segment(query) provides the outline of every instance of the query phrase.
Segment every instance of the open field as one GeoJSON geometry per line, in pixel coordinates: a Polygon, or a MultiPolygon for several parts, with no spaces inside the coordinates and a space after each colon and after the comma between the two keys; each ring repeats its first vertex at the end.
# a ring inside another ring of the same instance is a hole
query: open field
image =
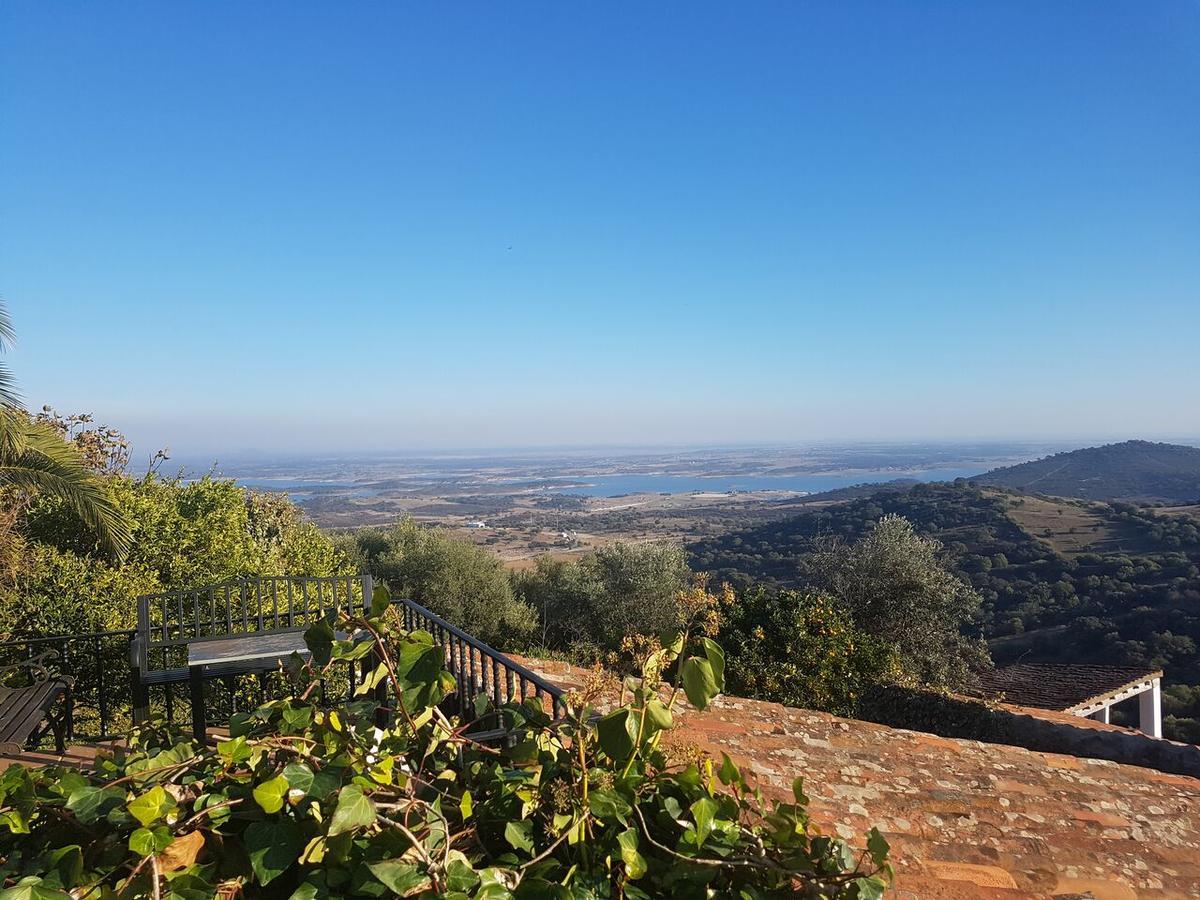
{"type": "Polygon", "coordinates": [[[1196,505],[1173,506],[1149,508],[1154,515],[1165,516],[1180,516],[1200,520],[1200,504],[1196,505]]]}
{"type": "Polygon", "coordinates": [[[1152,545],[1134,527],[1110,520],[1105,516],[1093,510],[1088,502],[1056,498],[1026,496],[1010,500],[1007,513],[1010,518],[1032,536],[1049,545],[1058,552],[1068,556],[1083,553],[1139,553],[1153,550],[1152,545]]]}

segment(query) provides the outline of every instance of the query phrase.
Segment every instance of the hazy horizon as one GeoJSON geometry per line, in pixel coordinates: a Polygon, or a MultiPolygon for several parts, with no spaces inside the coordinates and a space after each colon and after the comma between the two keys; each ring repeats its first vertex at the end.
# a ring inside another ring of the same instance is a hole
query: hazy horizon
{"type": "Polygon", "coordinates": [[[164,445],[187,455],[614,444],[672,445],[986,439],[1091,442],[1200,435],[1200,252],[1200,4],[1173,0],[1149,6],[1093,3],[761,5],[664,7],[458,7],[131,4],[70,7],[15,1],[0,8],[0,285],[20,341],[7,357],[31,406],[90,413],[131,435],[140,454],[164,445]]]}

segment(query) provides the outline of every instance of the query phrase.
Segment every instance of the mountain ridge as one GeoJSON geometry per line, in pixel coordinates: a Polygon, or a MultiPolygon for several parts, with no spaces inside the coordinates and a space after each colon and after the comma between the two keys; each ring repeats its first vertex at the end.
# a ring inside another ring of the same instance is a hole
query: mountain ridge
{"type": "Polygon", "coordinates": [[[1121,442],[1063,452],[1025,463],[994,469],[971,480],[978,483],[1049,495],[1104,501],[1116,500],[1177,503],[1193,503],[1200,499],[1200,448],[1187,445],[1135,440],[1121,442]]]}

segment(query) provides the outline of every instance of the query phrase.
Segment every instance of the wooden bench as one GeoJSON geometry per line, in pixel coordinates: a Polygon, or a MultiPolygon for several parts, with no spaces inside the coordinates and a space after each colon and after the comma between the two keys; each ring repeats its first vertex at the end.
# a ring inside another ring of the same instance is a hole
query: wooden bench
{"type": "Polygon", "coordinates": [[[54,732],[56,752],[65,753],[65,740],[71,717],[71,689],[74,682],[69,676],[51,676],[43,662],[57,655],[52,651],[48,651],[35,658],[0,668],[0,675],[19,670],[28,670],[32,682],[27,686],[10,687],[0,683],[0,754],[15,754],[36,745],[49,729],[54,732]],[[64,700],[62,710],[56,715],[54,710],[60,699],[64,700]]]}
{"type": "MultiPolygon", "coordinates": [[[[236,638],[254,638],[265,645],[302,643],[302,633],[311,625],[337,610],[360,614],[370,607],[373,585],[370,575],[319,576],[269,576],[239,579],[194,588],[138,597],[138,630],[130,646],[134,722],[146,721],[150,713],[149,688],[193,682],[197,672],[190,658],[207,644],[220,644],[236,638]]],[[[205,661],[201,675],[206,679],[274,670],[282,653],[253,665],[242,659],[205,661]]],[[[200,694],[192,684],[193,699],[200,694]]],[[[198,711],[193,709],[193,718],[196,722],[198,711]]]]}

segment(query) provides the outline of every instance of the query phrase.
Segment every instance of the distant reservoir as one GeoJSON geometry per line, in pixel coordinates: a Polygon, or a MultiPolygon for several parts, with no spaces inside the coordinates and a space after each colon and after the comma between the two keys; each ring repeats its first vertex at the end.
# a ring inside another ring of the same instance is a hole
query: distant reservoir
{"type": "Polygon", "coordinates": [[[951,468],[913,471],[887,470],[821,474],[700,476],[657,474],[620,474],[587,476],[563,485],[547,484],[547,489],[557,492],[598,497],[612,497],[638,493],[672,493],[750,491],[782,491],[814,493],[866,483],[878,483],[903,478],[924,481],[948,481],[961,477],[972,477],[980,474],[980,470],[951,468]]]}

